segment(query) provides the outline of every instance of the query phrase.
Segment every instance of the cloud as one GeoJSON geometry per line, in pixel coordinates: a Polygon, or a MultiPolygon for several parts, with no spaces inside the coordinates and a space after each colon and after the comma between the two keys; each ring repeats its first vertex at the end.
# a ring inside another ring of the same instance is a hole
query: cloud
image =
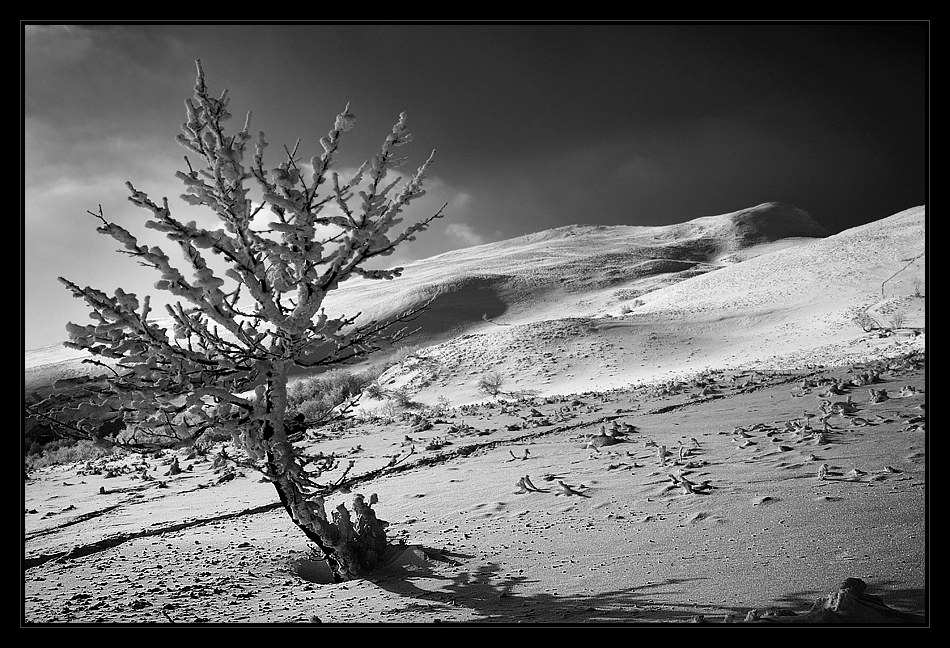
{"type": "Polygon", "coordinates": [[[468,247],[480,245],[486,243],[487,239],[482,235],[475,231],[475,229],[469,225],[464,223],[452,222],[445,229],[447,235],[451,238],[458,240],[468,247]]]}
{"type": "Polygon", "coordinates": [[[94,46],[91,33],[77,26],[65,25],[27,25],[24,30],[25,40],[25,48],[28,59],[31,63],[52,63],[56,64],[71,63],[85,59],[92,51],[94,46]]]}
{"type": "Polygon", "coordinates": [[[456,194],[449,202],[449,208],[460,210],[466,209],[472,201],[472,195],[463,191],[456,194]]]}

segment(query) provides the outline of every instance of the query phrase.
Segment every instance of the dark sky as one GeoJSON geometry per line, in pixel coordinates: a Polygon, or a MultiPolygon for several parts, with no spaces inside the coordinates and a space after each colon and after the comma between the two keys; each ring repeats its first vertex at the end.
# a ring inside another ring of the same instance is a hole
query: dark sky
{"type": "Polygon", "coordinates": [[[85,213],[101,204],[108,217],[134,230],[144,215],[127,202],[126,179],[156,198],[168,195],[175,211],[181,189],[174,179],[185,151],[174,142],[195,80],[194,60],[200,58],[214,93],[229,89],[234,131],[241,129],[246,111],[253,110],[252,131],[264,130],[273,167],[281,161],[282,146],[300,139],[304,160],[321,153],[318,142],[348,102],[358,122],[342,142],[341,173],[375,154],[400,112],[407,111],[414,142],[406,147],[409,174],[437,148],[419,217],[448,201],[447,217],[394,257],[395,263],[569,224],[665,225],[738,210],[771,200],[793,203],[833,233],[927,203],[929,78],[929,22],[858,23],[374,25],[25,25],[23,34],[24,250],[25,346],[29,349],[62,341],[66,320],[87,323],[87,309],[56,282],[57,275],[111,292],[120,285],[144,296],[157,278],[115,251],[115,243],[95,232],[96,221],[85,213]]]}

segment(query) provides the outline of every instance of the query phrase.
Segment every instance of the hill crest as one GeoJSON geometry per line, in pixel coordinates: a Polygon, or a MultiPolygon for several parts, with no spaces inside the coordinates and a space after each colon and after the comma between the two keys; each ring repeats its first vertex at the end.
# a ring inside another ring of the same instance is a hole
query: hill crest
{"type": "MultiPolygon", "coordinates": [[[[888,237],[900,236],[904,249],[919,237],[921,254],[924,208],[917,208],[865,226],[830,236],[801,209],[782,203],[767,203],[746,209],[669,226],[631,226],[571,225],[503,241],[449,252],[406,265],[403,276],[393,282],[348,281],[328,297],[325,310],[332,315],[361,313],[363,321],[386,318],[433,299],[432,307],[412,324],[422,329],[415,341],[431,348],[463,336],[475,336],[488,345],[492,334],[517,332],[516,338],[539,336],[583,334],[606,327],[604,317],[617,319],[611,326],[622,329],[650,313],[687,312],[677,307],[685,299],[706,303],[705,310],[716,309],[714,301],[747,291],[740,284],[749,273],[724,271],[757,267],[745,263],[760,257],[774,259],[778,265],[767,270],[776,276],[802,271],[801,261],[783,257],[782,252],[820,243],[828,250],[844,249],[845,256],[855,254],[845,249],[870,236],[877,241],[861,263],[877,254],[888,268],[888,237]],[[713,272],[716,287],[690,296],[689,286],[713,272]]],[[[26,353],[26,388],[41,386],[62,375],[88,372],[71,349],[51,347],[26,353]]]]}

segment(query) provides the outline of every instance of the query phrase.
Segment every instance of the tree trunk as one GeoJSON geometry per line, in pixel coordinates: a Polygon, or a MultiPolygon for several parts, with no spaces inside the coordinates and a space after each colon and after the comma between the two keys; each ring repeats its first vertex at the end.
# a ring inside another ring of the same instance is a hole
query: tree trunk
{"type": "Polygon", "coordinates": [[[386,522],[377,518],[372,507],[361,494],[355,495],[353,503],[354,518],[344,504],[340,504],[332,513],[332,519],[327,518],[323,498],[319,496],[304,497],[292,480],[274,478],[274,484],[281,501],[294,523],[319,547],[333,574],[336,583],[364,577],[376,568],[387,546],[387,540],[385,530],[386,522]]]}
{"type": "Polygon", "coordinates": [[[354,520],[344,504],[340,504],[328,519],[323,495],[315,494],[304,469],[286,435],[283,422],[283,414],[286,408],[286,378],[281,382],[279,373],[276,379],[269,378],[265,418],[261,436],[264,441],[267,466],[281,502],[296,525],[320,548],[337,582],[362,578],[377,566],[387,545],[385,529],[388,523],[377,518],[372,507],[375,496],[367,503],[362,495],[356,494],[353,503],[354,520]]]}

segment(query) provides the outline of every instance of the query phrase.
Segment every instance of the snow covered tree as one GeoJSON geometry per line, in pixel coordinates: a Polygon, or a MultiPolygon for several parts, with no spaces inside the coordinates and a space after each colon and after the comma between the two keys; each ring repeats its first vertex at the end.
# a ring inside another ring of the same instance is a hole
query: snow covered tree
{"type": "Polygon", "coordinates": [[[372,570],[386,545],[385,523],[377,519],[372,507],[376,499],[355,495],[352,514],[343,504],[327,514],[324,500],[339,484],[319,484],[317,478],[333,463],[307,457],[294,443],[295,432],[312,421],[287,420],[288,373],[295,367],[324,368],[369,353],[398,336],[393,329],[404,317],[358,325],[357,315],[333,318],[321,308],[328,294],[351,276],[383,281],[397,277],[402,269],[367,270],[367,261],[388,255],[442,215],[445,204],[433,215],[395,231],[405,207],[425,193],[422,184],[433,155],[406,181],[388,173],[406,160],[395,155],[395,148],[411,140],[403,113],[378,153],[346,181],[331,169],[342,136],[355,124],[348,105],[321,143],[324,153],[304,164],[293,148],[276,168],[265,168],[263,132],[258,135],[253,156],[247,154],[251,113],[239,133],[227,135],[222,124],[230,117],[226,90],[218,99],[210,95],[198,60],[194,99],[186,100],[187,120],[176,140],[190,152],[185,157],[186,168],[175,175],[185,185],[184,202],[212,211],[220,227],[209,230],[173,217],[167,198],[158,203],[128,182],[129,200],[148,213],[144,227],[160,232],[179,247],[193,276],[187,278],[160,247],[143,245],[126,228],[93,211],[101,223],[97,230],[121,243],[121,251],[161,274],[154,287],[173,296],[166,307],[171,332],[152,316],[150,301],[119,289],[112,295],[59,278],[73,294],[92,307],[93,324],[68,324],[69,347],[89,351],[109,371],[104,376],[71,380],[69,392],[55,394],[34,408],[48,420],[59,420],[73,435],[91,438],[102,434],[101,422],[122,420],[123,431],[99,442],[135,447],[181,447],[209,431],[226,432],[273,485],[293,522],[321,549],[337,580],[351,580],[372,570]]]}

